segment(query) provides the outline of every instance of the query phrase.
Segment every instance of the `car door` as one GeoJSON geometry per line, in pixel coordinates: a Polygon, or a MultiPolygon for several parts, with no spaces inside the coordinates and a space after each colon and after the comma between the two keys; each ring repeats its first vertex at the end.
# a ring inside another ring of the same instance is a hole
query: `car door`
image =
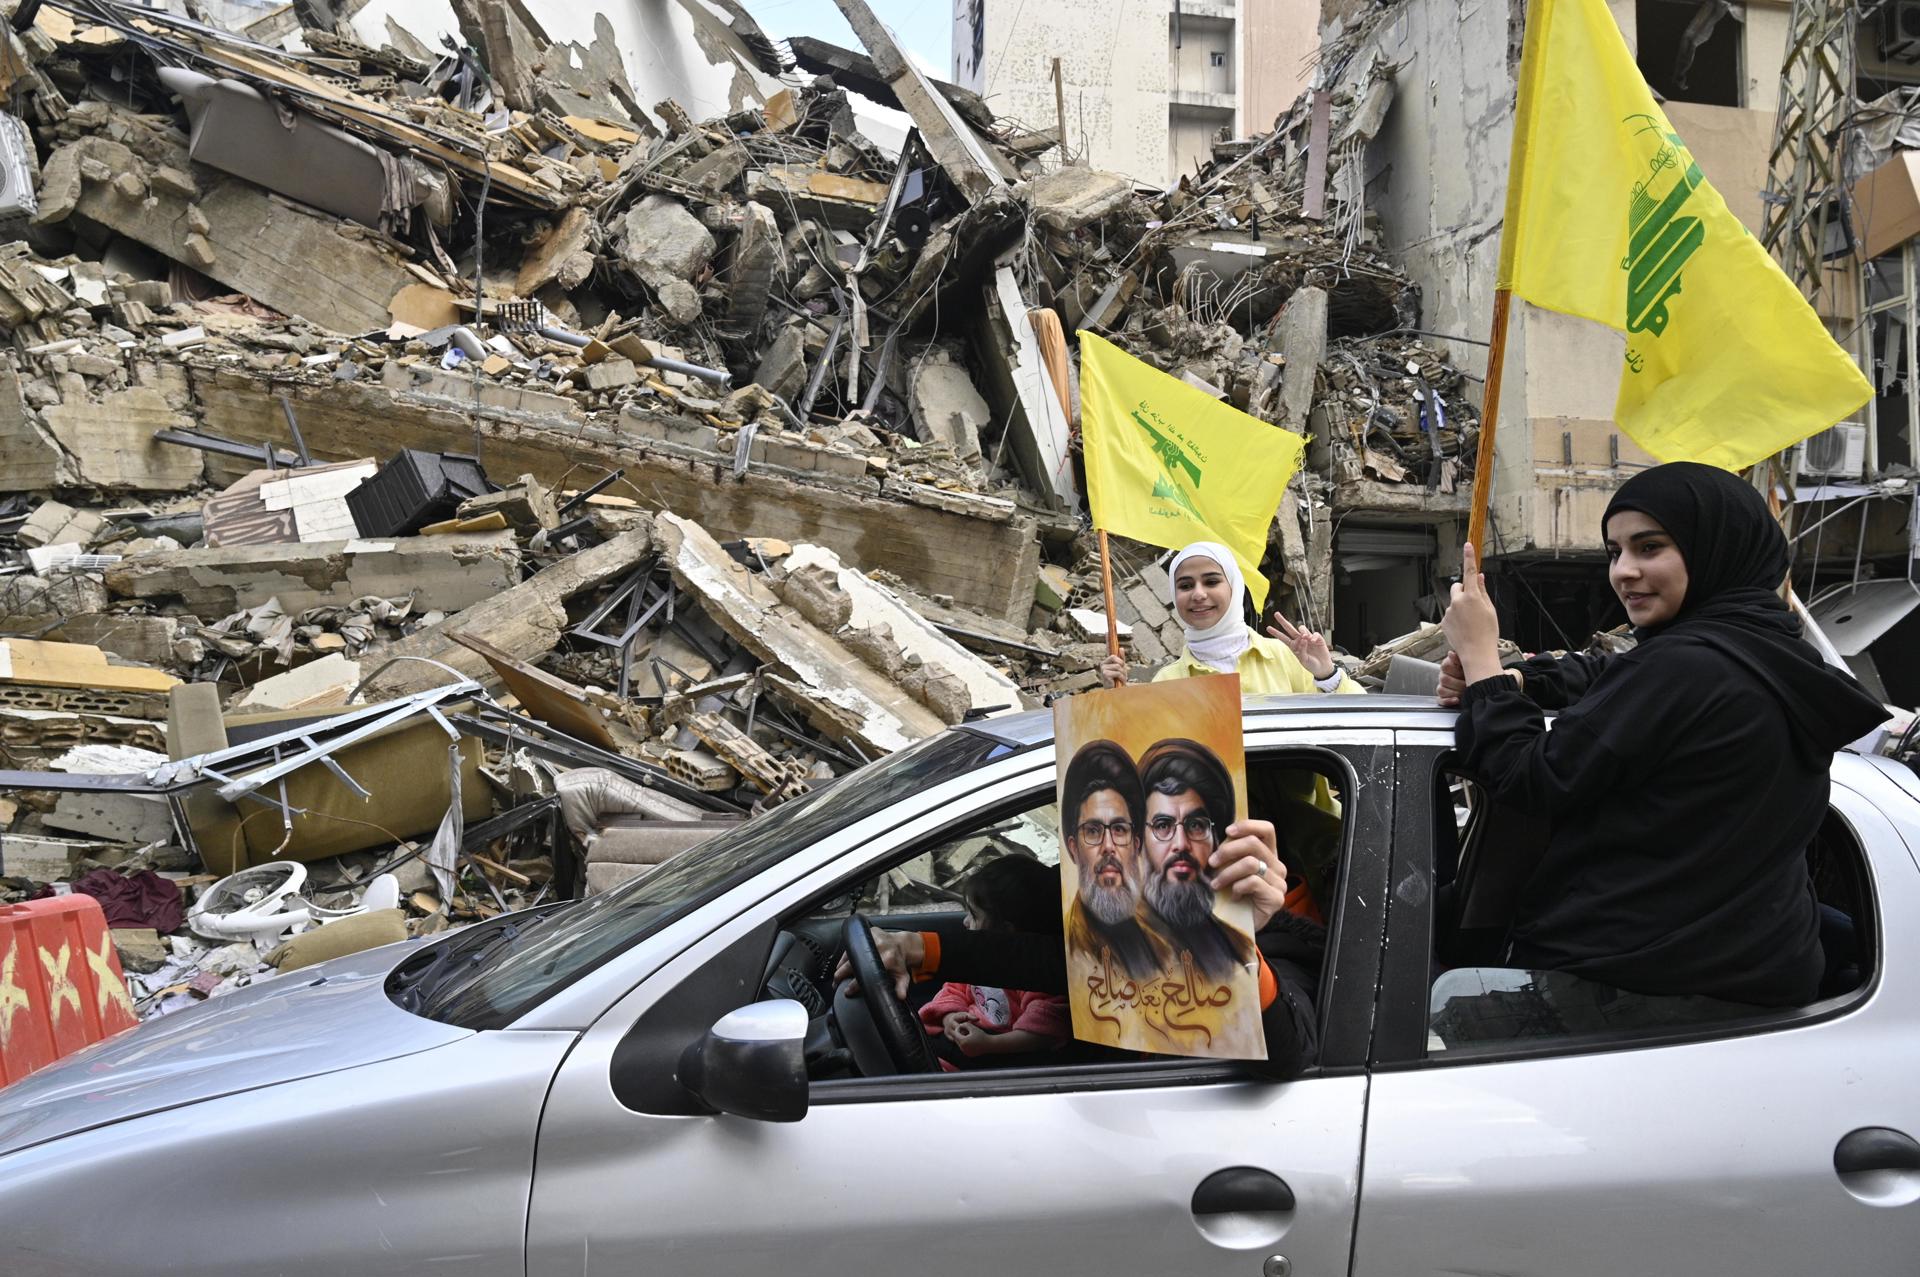
{"type": "Polygon", "coordinates": [[[1431,886],[1414,800],[1448,735],[1401,733],[1403,784],[1360,1218],[1354,1277],[1471,1273],[1614,1277],[1622,1273],[1684,1273],[1691,1277],[1747,1277],[1760,1272],[1883,1273],[1912,1270],[1920,1241],[1920,1104],[1913,1073],[1920,1054],[1920,878],[1910,850],[1879,804],[1910,803],[1861,759],[1840,759],[1828,829],[1845,832],[1865,858],[1865,888],[1855,894],[1871,953],[1861,985],[1815,1005],[1740,1022],[1524,1043],[1461,1059],[1429,1030],[1426,973],[1431,886]]]}
{"type": "Polygon", "coordinates": [[[999,814],[1052,802],[1054,763],[1047,747],[1007,760],[975,787],[847,853],[777,884],[749,883],[708,907],[712,922],[702,938],[620,1000],[590,1028],[558,1073],[542,1122],[529,1227],[530,1274],[779,1272],[784,1277],[906,1270],[924,1277],[976,1277],[984,1269],[1098,1274],[1156,1272],[1243,1277],[1287,1269],[1301,1277],[1329,1277],[1347,1272],[1368,1080],[1362,1067],[1377,954],[1392,795],[1390,733],[1378,731],[1329,739],[1328,733],[1267,733],[1248,746],[1310,743],[1351,778],[1346,882],[1330,960],[1342,992],[1322,998],[1328,1065],[1286,1084],[1248,1080],[1234,1065],[1186,1061],[1007,1073],[928,1075],[815,1083],[807,1116],[791,1124],[651,1111],[649,1101],[621,1102],[609,1080],[639,1036],[664,1036],[656,1055],[669,1060],[706,1023],[758,994],[724,971],[742,948],[758,964],[782,917],[999,814]],[[1272,1185],[1283,1184],[1292,1208],[1277,1208],[1272,1185]]]}

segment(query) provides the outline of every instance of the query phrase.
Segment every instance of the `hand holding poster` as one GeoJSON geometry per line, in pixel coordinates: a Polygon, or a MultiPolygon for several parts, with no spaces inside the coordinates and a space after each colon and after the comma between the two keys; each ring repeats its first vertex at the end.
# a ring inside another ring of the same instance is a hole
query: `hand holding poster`
{"type": "Polygon", "coordinates": [[[1258,1002],[1258,957],[1252,937],[1252,910],[1245,902],[1213,888],[1209,860],[1234,821],[1245,817],[1245,780],[1239,678],[1229,675],[1083,693],[1054,703],[1059,768],[1058,797],[1067,855],[1062,858],[1062,906],[1065,916],[1069,1002],[1075,1038],[1118,1048],[1168,1054],[1243,1059],[1267,1058],[1258,1002]]]}

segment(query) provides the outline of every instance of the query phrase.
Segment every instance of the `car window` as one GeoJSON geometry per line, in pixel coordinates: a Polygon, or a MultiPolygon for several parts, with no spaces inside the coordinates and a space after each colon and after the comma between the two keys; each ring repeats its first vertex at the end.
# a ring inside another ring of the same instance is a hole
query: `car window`
{"type": "Polygon", "coordinates": [[[697,855],[676,856],[657,870],[595,897],[529,921],[424,989],[415,987],[406,1005],[420,1015],[469,1028],[497,1028],[643,938],[653,930],[827,834],[870,817],[930,785],[955,777],[1009,750],[1005,744],[968,731],[948,731],[921,742],[701,844],[697,855]]]}
{"type": "MultiPolygon", "coordinates": [[[[1048,937],[1059,936],[1059,866],[1062,849],[1057,803],[1050,788],[989,816],[976,827],[949,832],[904,850],[901,857],[848,890],[811,903],[782,920],[782,932],[800,938],[800,945],[782,951],[805,958],[769,975],[782,981],[783,994],[822,1008],[833,996],[831,980],[816,981],[820,997],[793,992],[794,979],[832,967],[842,923],[856,909],[878,927],[951,933],[965,913],[969,878],[1008,858],[1028,861],[1047,871],[1023,877],[1045,895],[1040,913],[1052,915],[1047,922],[1033,921],[1010,946],[1026,946],[1039,926],[1049,926],[1048,937]]],[[[1303,892],[1297,904],[1317,921],[1336,905],[1343,825],[1314,803],[1317,790],[1330,796],[1337,811],[1345,778],[1329,766],[1322,773],[1293,760],[1253,757],[1248,767],[1251,814],[1273,819],[1297,879],[1310,864],[1318,893],[1303,892]]],[[[1043,1053],[983,1061],[979,1068],[1093,1068],[1138,1060],[1189,1069],[1195,1062],[1182,1057],[1133,1055],[1065,1040],[1043,1053]]],[[[848,1053],[816,1052],[809,1065],[814,1082],[871,1078],[848,1053]]],[[[949,976],[937,973],[911,987],[905,1004],[916,1014],[939,994],[949,976]]],[[[935,1051],[955,1068],[943,1076],[959,1084],[953,1073],[972,1070],[974,1061],[935,1051]]],[[[919,1074],[911,1080],[917,1085],[935,1084],[941,1075],[919,1074]]],[[[1033,990],[1015,990],[1021,1006],[1033,990]]]]}
{"type": "MultiPolygon", "coordinates": [[[[1492,801],[1478,785],[1441,769],[1431,800],[1434,838],[1433,967],[1426,1008],[1426,1053],[1429,1059],[1480,1059],[1506,1051],[1569,1053],[1608,1049],[1653,1038],[1744,1030],[1803,1019],[1806,1008],[1764,1009],[1708,997],[1653,997],[1597,984],[1563,972],[1527,969],[1506,964],[1507,931],[1530,868],[1544,849],[1547,823],[1492,801]]],[[[1820,912],[1821,944],[1827,963],[1816,1006],[1830,1004],[1864,988],[1873,975],[1872,916],[1864,853],[1843,819],[1831,811],[1809,853],[1809,870],[1820,912]]]]}
{"type": "Polygon", "coordinates": [[[983,828],[932,846],[861,884],[855,892],[841,894],[819,904],[811,916],[824,919],[841,918],[854,911],[889,917],[919,913],[948,916],[964,908],[963,883],[971,872],[1004,855],[1026,856],[1048,866],[1058,866],[1060,853],[1057,804],[1049,802],[1000,817],[983,828]]]}

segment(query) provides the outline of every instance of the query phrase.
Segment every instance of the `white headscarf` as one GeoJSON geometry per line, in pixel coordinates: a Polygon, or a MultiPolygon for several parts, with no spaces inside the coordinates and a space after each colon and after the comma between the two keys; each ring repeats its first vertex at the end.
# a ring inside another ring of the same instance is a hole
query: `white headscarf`
{"type": "Polygon", "coordinates": [[[1195,659],[1220,672],[1231,672],[1236,669],[1239,656],[1250,646],[1250,630],[1243,619],[1245,588],[1241,571],[1232,553],[1220,543],[1201,541],[1189,544],[1177,553],[1168,567],[1170,602],[1177,617],[1177,576],[1182,563],[1193,558],[1209,558],[1219,565],[1231,588],[1230,598],[1221,618],[1207,629],[1196,629],[1182,622],[1188,649],[1195,659]]]}

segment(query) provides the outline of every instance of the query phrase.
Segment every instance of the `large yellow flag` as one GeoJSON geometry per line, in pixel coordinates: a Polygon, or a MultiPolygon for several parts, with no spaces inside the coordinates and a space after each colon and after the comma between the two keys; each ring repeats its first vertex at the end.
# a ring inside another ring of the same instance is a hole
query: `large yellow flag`
{"type": "Polygon", "coordinates": [[[1095,527],[1162,547],[1177,548],[1196,540],[1215,540],[1233,551],[1256,607],[1263,606],[1268,586],[1258,569],[1281,496],[1298,465],[1305,444],[1302,436],[1260,421],[1135,358],[1093,333],[1080,333],[1082,430],[1090,510],[1095,527]]]}
{"type": "Polygon", "coordinates": [[[1618,425],[1660,460],[1695,460],[1734,470],[1755,463],[1846,417],[1873,394],[1870,385],[1791,282],[1711,187],[1647,87],[1604,0],[1532,0],[1526,29],[1499,276],[1500,285],[1536,305],[1596,321],[1625,333],[1628,343],[1614,412],[1618,425]]]}

